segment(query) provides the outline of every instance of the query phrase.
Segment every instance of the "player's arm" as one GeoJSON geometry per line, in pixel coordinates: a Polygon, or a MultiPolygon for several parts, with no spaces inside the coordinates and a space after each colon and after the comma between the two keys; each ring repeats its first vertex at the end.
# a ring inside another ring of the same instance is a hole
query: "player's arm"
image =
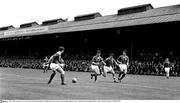
{"type": "Polygon", "coordinates": [[[109,61],[109,57],[105,59],[104,61],[105,63],[108,59],[109,61]]]}
{"type": "Polygon", "coordinates": [[[101,58],[102,63],[105,65],[106,65],[105,60],[104,62],[103,58],[101,58]]]}
{"type": "Polygon", "coordinates": [[[174,67],[174,64],[170,62],[169,63],[169,64],[171,71],[174,67]]]}
{"type": "Polygon", "coordinates": [[[118,64],[114,58],[113,59],[113,63],[118,66],[118,64]]]}
{"type": "Polygon", "coordinates": [[[94,62],[95,60],[95,55],[92,59],[91,63],[95,65],[99,65],[99,63],[94,62]]]}
{"type": "Polygon", "coordinates": [[[165,60],[162,65],[163,69],[165,66],[165,60]]]}
{"type": "Polygon", "coordinates": [[[127,55],[127,66],[129,66],[129,57],[127,55]]]}
{"type": "Polygon", "coordinates": [[[54,60],[54,55],[50,57],[47,63],[50,65],[50,63],[52,63],[53,58],[54,60]]]}
{"type": "Polygon", "coordinates": [[[63,59],[61,57],[59,61],[61,62],[59,63],[65,63],[63,59]]]}
{"type": "Polygon", "coordinates": [[[58,55],[60,54],[56,53],[49,58],[47,63],[50,65],[51,62],[52,64],[52,62],[56,56],[60,56],[58,55]]]}
{"type": "Polygon", "coordinates": [[[122,63],[118,60],[122,57],[120,55],[117,60],[117,63],[120,64],[122,63]]]}

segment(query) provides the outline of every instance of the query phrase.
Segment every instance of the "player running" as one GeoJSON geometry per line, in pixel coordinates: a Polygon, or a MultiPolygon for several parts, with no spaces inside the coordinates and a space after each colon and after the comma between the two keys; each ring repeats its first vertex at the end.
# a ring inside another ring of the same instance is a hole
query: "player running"
{"type": "Polygon", "coordinates": [[[61,85],[66,85],[65,81],[64,83],[65,79],[65,71],[63,70],[64,66],[64,62],[62,58],[61,59],[61,54],[64,53],[64,47],[60,46],[59,49],[59,51],[53,55],[52,55],[48,61],[49,66],[50,68],[53,72],[50,77],[49,81],[48,82],[49,85],[56,74],[56,72],[58,72],[62,75],[60,76],[61,78],[61,85]]]}
{"type": "Polygon", "coordinates": [[[118,78],[119,82],[121,82],[121,81],[125,76],[127,73],[127,69],[129,65],[129,58],[126,54],[127,51],[125,50],[123,50],[122,55],[119,56],[117,60],[120,71],[118,78]]]}
{"type": "Polygon", "coordinates": [[[113,57],[114,57],[114,55],[112,52],[108,58],[107,57],[105,61],[106,65],[104,67],[104,76],[106,77],[107,72],[108,72],[112,73],[113,79],[116,84],[117,82],[115,77],[115,73],[114,69],[115,65],[119,65],[118,64],[113,57]]]}
{"type": "Polygon", "coordinates": [[[95,78],[94,82],[95,81],[96,83],[97,79],[97,76],[99,76],[103,73],[104,75],[103,71],[104,72],[103,66],[105,65],[105,61],[104,63],[102,56],[101,58],[101,51],[99,50],[97,50],[97,53],[93,58],[91,62],[91,67],[90,65],[91,69],[95,72],[92,74],[91,73],[91,78],[92,80],[94,76],[95,78]]]}
{"type": "Polygon", "coordinates": [[[49,68],[48,67],[48,57],[46,56],[44,60],[43,67],[44,72],[42,73],[47,73],[49,68]]]}
{"type": "Polygon", "coordinates": [[[165,73],[166,71],[166,78],[169,79],[170,68],[170,64],[171,64],[169,60],[169,58],[166,58],[164,62],[163,62],[165,73]]]}

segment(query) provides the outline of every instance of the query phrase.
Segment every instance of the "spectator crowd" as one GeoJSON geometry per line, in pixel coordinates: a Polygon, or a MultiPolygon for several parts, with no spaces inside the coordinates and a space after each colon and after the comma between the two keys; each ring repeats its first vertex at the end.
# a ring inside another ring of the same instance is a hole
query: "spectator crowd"
{"type": "MultiPolygon", "coordinates": [[[[170,58],[171,64],[171,75],[178,76],[180,75],[179,61],[179,57],[178,56],[174,56],[173,53],[169,53],[171,54],[167,56],[159,55],[158,53],[152,54],[154,53],[144,52],[138,52],[137,54],[132,57],[130,57],[130,64],[128,69],[128,73],[130,74],[147,75],[164,75],[164,73],[163,62],[166,57],[170,58]]],[[[42,65],[44,63],[44,59],[38,59],[34,57],[17,57],[15,56],[7,57],[0,56],[0,67],[20,68],[28,68],[37,69],[41,69],[43,68],[42,65]]],[[[92,56],[90,55],[73,55],[69,56],[69,53],[68,55],[64,55],[65,65],[66,63],[65,70],[68,71],[84,71],[86,72],[91,71],[90,66],[90,62],[93,55],[92,56]]],[[[118,71],[118,68],[117,65],[115,69],[118,71]]],[[[115,60],[117,57],[116,55],[115,60]]]]}

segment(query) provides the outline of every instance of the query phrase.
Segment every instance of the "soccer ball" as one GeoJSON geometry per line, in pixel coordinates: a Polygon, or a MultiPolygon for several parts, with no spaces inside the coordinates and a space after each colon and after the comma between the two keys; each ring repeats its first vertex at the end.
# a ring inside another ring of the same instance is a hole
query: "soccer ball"
{"type": "Polygon", "coordinates": [[[77,78],[72,78],[72,83],[76,83],[77,82],[77,78]]]}

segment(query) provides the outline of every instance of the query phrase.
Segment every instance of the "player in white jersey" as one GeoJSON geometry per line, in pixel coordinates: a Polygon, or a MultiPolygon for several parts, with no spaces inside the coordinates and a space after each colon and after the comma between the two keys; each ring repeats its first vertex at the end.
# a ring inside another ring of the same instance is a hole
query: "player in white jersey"
{"type": "Polygon", "coordinates": [[[91,73],[91,78],[92,80],[94,76],[95,78],[94,82],[95,81],[96,83],[97,79],[97,76],[101,76],[100,75],[105,73],[103,73],[104,71],[103,67],[105,63],[106,62],[104,62],[102,57],[101,56],[101,51],[99,50],[97,50],[97,53],[93,58],[91,62],[91,67],[90,65],[91,69],[95,72],[92,74],[91,73]]]}
{"type": "Polygon", "coordinates": [[[49,81],[48,82],[49,85],[56,74],[56,72],[60,73],[61,74],[60,78],[61,76],[61,85],[66,85],[65,81],[64,83],[65,79],[65,71],[63,69],[65,64],[64,63],[63,59],[61,58],[61,54],[64,53],[64,47],[60,46],[59,49],[58,53],[57,51],[54,55],[52,55],[48,61],[49,67],[53,72],[50,77],[49,81]]]}
{"type": "Polygon", "coordinates": [[[114,57],[114,55],[112,52],[108,58],[107,57],[105,61],[106,65],[104,67],[104,77],[106,77],[107,72],[108,72],[112,73],[114,82],[116,83],[117,82],[115,78],[115,73],[114,69],[115,65],[119,65],[118,64],[113,57],[114,57]]]}
{"type": "Polygon", "coordinates": [[[117,61],[119,65],[118,65],[120,70],[119,77],[118,75],[118,79],[121,83],[121,81],[125,76],[127,73],[127,69],[129,65],[129,58],[126,54],[127,51],[125,50],[123,50],[122,55],[119,56],[117,60],[117,61]]]}
{"type": "Polygon", "coordinates": [[[169,58],[166,58],[164,62],[163,63],[164,69],[166,73],[166,78],[169,79],[170,68],[171,68],[170,64],[171,64],[169,60],[169,58]]]}
{"type": "Polygon", "coordinates": [[[43,67],[44,73],[48,73],[47,72],[49,68],[48,67],[48,57],[46,56],[44,60],[43,67]]]}

